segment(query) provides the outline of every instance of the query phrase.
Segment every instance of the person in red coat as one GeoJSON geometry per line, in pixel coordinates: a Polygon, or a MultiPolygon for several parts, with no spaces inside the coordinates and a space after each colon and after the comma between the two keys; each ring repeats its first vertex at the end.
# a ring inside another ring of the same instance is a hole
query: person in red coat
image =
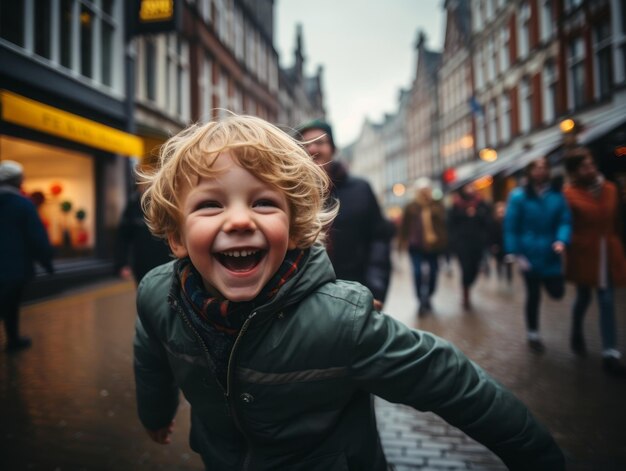
{"type": "Polygon", "coordinates": [[[618,376],[626,377],[626,367],[620,361],[621,354],[616,348],[616,324],[614,312],[614,298],[613,289],[617,286],[626,286],[626,260],[619,233],[620,219],[617,186],[606,180],[598,171],[590,150],[584,147],[577,147],[568,151],[565,156],[565,168],[571,182],[563,190],[571,209],[573,220],[573,232],[571,244],[568,248],[566,260],[566,279],[575,283],[577,292],[573,310],[573,319],[571,339],[571,347],[576,354],[583,355],[587,353],[583,333],[583,322],[586,311],[591,301],[592,289],[597,290],[600,314],[599,319],[603,350],[603,366],[608,373],[618,376]]]}

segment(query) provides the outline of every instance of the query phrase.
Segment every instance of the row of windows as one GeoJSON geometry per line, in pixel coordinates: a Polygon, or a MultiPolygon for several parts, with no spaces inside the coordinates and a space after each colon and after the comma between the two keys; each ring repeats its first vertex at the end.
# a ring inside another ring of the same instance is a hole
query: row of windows
{"type": "Polygon", "coordinates": [[[202,18],[208,24],[212,24],[219,39],[230,50],[240,63],[245,63],[247,69],[263,84],[272,92],[278,91],[278,59],[274,53],[272,44],[267,44],[262,34],[245,18],[241,9],[231,0],[197,0],[197,8],[202,18]]]}
{"type": "MultiPolygon", "coordinates": [[[[483,43],[478,45],[474,58],[474,65],[476,86],[479,90],[489,83],[493,81],[501,74],[507,72],[511,61],[511,32],[509,25],[505,23],[492,33],[483,43]]],[[[515,31],[517,48],[517,57],[512,60],[518,59],[522,60],[530,55],[530,33],[531,11],[528,3],[524,1],[521,5],[518,13],[515,31]]],[[[553,37],[556,32],[551,0],[543,0],[540,19],[541,25],[541,40],[545,41],[553,37]]]]}
{"type": "Polygon", "coordinates": [[[98,87],[103,86],[121,95],[123,87],[123,57],[122,2],[114,0],[12,0],[0,2],[0,40],[24,54],[32,56],[65,73],[79,77],[98,87]]]}

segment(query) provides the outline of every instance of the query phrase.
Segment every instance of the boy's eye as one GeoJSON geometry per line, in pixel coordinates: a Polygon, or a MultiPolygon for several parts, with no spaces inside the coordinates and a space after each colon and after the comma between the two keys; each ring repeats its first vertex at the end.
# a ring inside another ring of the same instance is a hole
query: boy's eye
{"type": "Polygon", "coordinates": [[[219,208],[222,206],[216,201],[201,201],[196,207],[197,211],[199,209],[208,209],[219,208]]]}
{"type": "Polygon", "coordinates": [[[254,207],[276,207],[277,205],[278,204],[273,201],[268,199],[261,199],[254,202],[254,207]]]}

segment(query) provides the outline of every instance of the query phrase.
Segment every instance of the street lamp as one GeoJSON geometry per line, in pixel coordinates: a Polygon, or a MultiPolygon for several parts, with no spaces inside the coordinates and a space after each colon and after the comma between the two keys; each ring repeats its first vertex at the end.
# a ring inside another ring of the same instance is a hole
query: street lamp
{"type": "Polygon", "coordinates": [[[481,150],[480,149],[479,155],[480,159],[487,162],[494,162],[498,158],[496,150],[492,148],[485,148],[481,150]]]}
{"type": "Polygon", "coordinates": [[[563,133],[568,133],[572,132],[575,128],[576,124],[574,120],[570,118],[569,118],[562,120],[559,125],[560,129],[563,133]]]}
{"type": "Polygon", "coordinates": [[[392,190],[393,194],[398,197],[400,197],[404,195],[406,191],[406,186],[401,183],[397,183],[393,185],[392,190]]]}

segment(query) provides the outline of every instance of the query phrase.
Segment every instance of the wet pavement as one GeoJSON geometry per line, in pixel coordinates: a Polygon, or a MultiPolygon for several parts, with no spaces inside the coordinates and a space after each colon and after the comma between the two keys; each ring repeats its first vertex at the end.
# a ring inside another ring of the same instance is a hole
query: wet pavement
{"type": "MultiPolygon", "coordinates": [[[[172,445],[164,446],[151,443],[136,418],[132,372],[132,342],[134,318],[134,284],[112,280],[61,296],[25,306],[22,312],[22,331],[33,338],[33,348],[10,356],[0,351],[0,470],[201,470],[201,461],[188,447],[189,408],[184,401],[178,414],[172,445]]],[[[626,423],[626,380],[609,377],[602,371],[596,305],[592,306],[585,324],[589,354],[584,358],[576,357],[569,349],[570,308],[574,289],[570,286],[563,302],[543,299],[541,325],[547,349],[543,356],[529,352],[525,341],[523,319],[523,294],[518,276],[511,289],[497,279],[481,276],[473,292],[474,310],[465,313],[461,308],[456,269],[449,278],[442,269],[433,314],[418,318],[407,258],[396,256],[394,274],[386,311],[409,325],[431,331],[452,341],[527,404],[535,415],[550,429],[565,452],[570,470],[626,470],[626,441],[623,430],[626,423]]],[[[390,462],[399,470],[488,470],[505,469],[492,453],[434,415],[377,400],[381,437],[390,462]]],[[[626,291],[617,291],[620,350],[626,350],[626,291]]]]}

